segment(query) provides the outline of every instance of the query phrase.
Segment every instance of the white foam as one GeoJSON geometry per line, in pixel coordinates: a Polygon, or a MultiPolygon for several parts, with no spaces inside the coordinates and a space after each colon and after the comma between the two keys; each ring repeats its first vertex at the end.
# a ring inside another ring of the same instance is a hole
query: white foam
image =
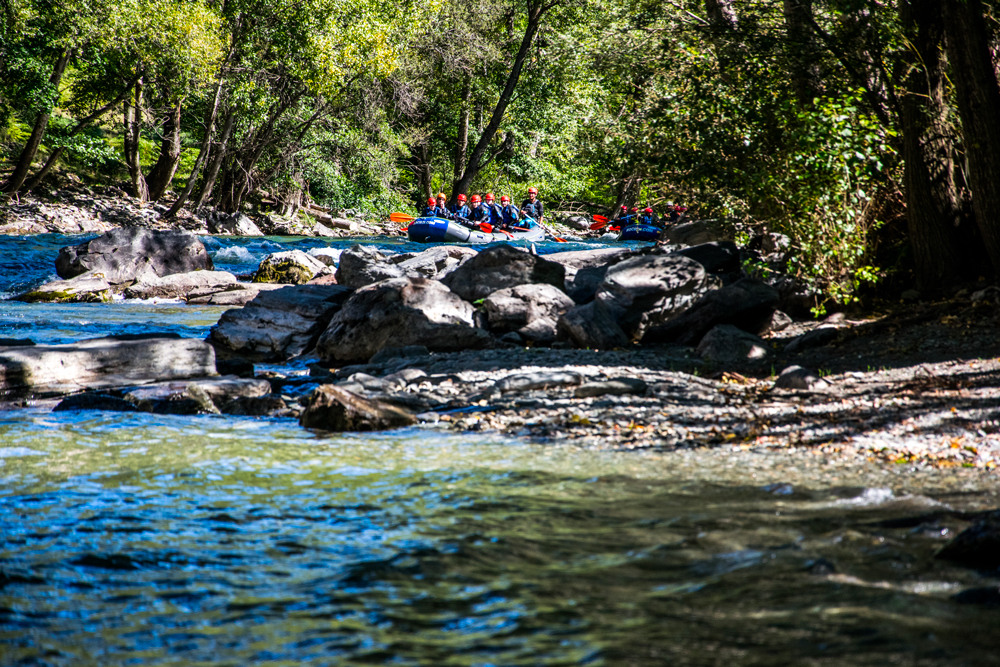
{"type": "Polygon", "coordinates": [[[38,451],[25,447],[9,447],[7,448],[0,448],[0,458],[27,456],[43,456],[47,455],[47,452],[38,451]]]}
{"type": "Polygon", "coordinates": [[[218,262],[233,264],[247,264],[257,262],[253,255],[246,247],[240,246],[227,246],[219,250],[214,256],[214,260],[218,262]]]}
{"type": "Polygon", "coordinates": [[[310,255],[318,258],[328,265],[338,265],[340,257],[343,252],[343,249],[328,247],[321,247],[319,248],[314,248],[308,251],[310,255]]]}

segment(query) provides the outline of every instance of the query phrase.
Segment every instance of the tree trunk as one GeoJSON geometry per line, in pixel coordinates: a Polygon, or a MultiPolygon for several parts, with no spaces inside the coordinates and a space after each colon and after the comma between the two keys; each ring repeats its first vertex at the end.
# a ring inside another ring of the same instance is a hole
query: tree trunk
{"type": "Polygon", "coordinates": [[[949,124],[945,57],[941,49],[944,37],[939,0],[899,0],[899,19],[911,48],[905,54],[904,65],[907,69],[902,79],[902,96],[900,103],[904,176],[908,231],[915,262],[917,285],[921,290],[955,282],[964,271],[957,234],[962,215],[954,171],[954,137],[949,124]]]}
{"type": "Polygon", "coordinates": [[[127,100],[124,104],[124,145],[125,161],[130,175],[133,196],[141,202],[148,202],[148,189],[141,168],[139,146],[142,112],[143,83],[141,77],[134,86],[134,99],[131,103],[127,100]]]}
{"type": "MultiPolygon", "coordinates": [[[[419,185],[425,200],[433,196],[431,155],[429,143],[425,141],[418,147],[418,157],[419,163],[417,167],[419,185]]],[[[421,206],[426,202],[420,201],[421,206]]]]}
{"type": "Polygon", "coordinates": [[[158,201],[169,187],[179,164],[181,151],[181,126],[182,100],[178,100],[170,115],[165,120],[163,126],[163,135],[159,157],[146,179],[148,187],[150,201],[158,201]]]}
{"type": "MultiPolygon", "coordinates": [[[[455,151],[454,177],[453,182],[459,181],[466,168],[466,155],[468,147],[468,140],[472,78],[471,74],[467,74],[464,79],[462,91],[458,125],[458,133],[455,151]]],[[[453,205],[457,200],[458,192],[452,192],[451,199],[453,205]]]]}
{"type": "Polygon", "coordinates": [[[483,166],[483,158],[503,119],[506,109],[510,102],[521,74],[525,60],[544,13],[556,3],[545,5],[536,0],[529,0],[527,8],[527,26],[512,67],[489,122],[469,157],[468,164],[463,174],[453,185],[453,198],[459,194],[466,194],[472,181],[476,177],[483,166]]]}
{"type": "Polygon", "coordinates": [[[1000,272],[1000,90],[991,57],[990,42],[986,27],[986,21],[980,0],[945,0],[944,7],[946,40],[948,56],[953,69],[951,80],[955,87],[957,103],[962,126],[975,218],[994,272],[1000,272]]]}
{"type": "Polygon", "coordinates": [[[32,132],[20,155],[14,171],[8,179],[3,188],[4,192],[13,194],[20,189],[30,170],[31,165],[43,140],[52,109],[58,102],[59,94],[59,85],[72,51],[67,49],[61,53],[54,66],[49,81],[55,92],[54,98],[44,111],[40,112],[36,117],[32,132]]]}
{"type": "Polygon", "coordinates": [[[789,55],[794,88],[799,104],[807,108],[812,106],[813,100],[822,93],[821,76],[818,63],[818,51],[811,25],[813,9],[811,0],[783,0],[783,8],[788,44],[787,50],[789,55]]]}
{"type": "Polygon", "coordinates": [[[209,164],[201,190],[196,199],[193,207],[195,211],[200,210],[206,200],[210,196],[226,154],[226,149],[228,141],[231,135],[235,119],[235,109],[230,109],[227,115],[226,120],[221,137],[209,164]]]}

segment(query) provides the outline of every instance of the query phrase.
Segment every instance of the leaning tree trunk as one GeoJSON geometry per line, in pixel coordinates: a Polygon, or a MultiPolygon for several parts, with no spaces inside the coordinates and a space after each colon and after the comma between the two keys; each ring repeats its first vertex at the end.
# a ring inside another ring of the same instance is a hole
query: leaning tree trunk
{"type": "Polygon", "coordinates": [[[181,148],[181,122],[182,100],[178,100],[170,115],[165,120],[163,126],[163,136],[159,156],[157,161],[150,171],[146,179],[150,201],[157,201],[162,197],[170,185],[175,174],[180,160],[181,148]]]}
{"type": "Polygon", "coordinates": [[[922,289],[955,282],[963,273],[963,259],[958,240],[958,228],[962,220],[960,200],[955,180],[954,139],[948,116],[946,60],[941,49],[944,37],[939,0],[899,0],[899,19],[911,48],[905,54],[900,111],[904,165],[904,192],[906,198],[908,233],[915,261],[917,286],[922,289]]]}
{"type": "Polygon", "coordinates": [[[58,101],[58,90],[60,82],[71,54],[71,50],[67,49],[61,53],[54,66],[48,82],[55,92],[53,102],[36,116],[32,132],[18,159],[15,169],[4,185],[3,191],[11,194],[17,192],[21,187],[29,172],[38,150],[41,145],[51,113],[52,108],[58,101]]]}
{"type": "Polygon", "coordinates": [[[1000,272],[1000,88],[992,62],[989,36],[986,29],[986,21],[981,0],[945,0],[944,8],[947,51],[952,68],[957,104],[962,125],[974,214],[994,272],[1000,272]]]}
{"type": "Polygon", "coordinates": [[[134,99],[131,104],[128,100],[124,104],[124,146],[125,160],[131,180],[133,196],[143,202],[148,201],[148,189],[141,168],[139,146],[141,124],[143,85],[142,78],[136,82],[134,89],[134,99]]]}
{"type": "Polygon", "coordinates": [[[193,205],[195,211],[200,210],[211,194],[225,156],[228,142],[232,132],[235,120],[235,109],[231,109],[228,113],[219,142],[212,154],[202,187],[193,205]]]}

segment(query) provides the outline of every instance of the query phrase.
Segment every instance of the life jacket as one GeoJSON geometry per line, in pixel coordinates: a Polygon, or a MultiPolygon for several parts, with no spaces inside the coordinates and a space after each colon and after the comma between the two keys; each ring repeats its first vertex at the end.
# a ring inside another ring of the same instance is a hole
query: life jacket
{"type": "Polygon", "coordinates": [[[659,221],[655,214],[643,214],[639,219],[640,224],[657,226],[659,221]]]}
{"type": "Polygon", "coordinates": [[[470,219],[478,222],[483,221],[490,221],[490,213],[485,205],[480,205],[472,209],[469,216],[470,219]]]}
{"type": "Polygon", "coordinates": [[[539,221],[543,215],[543,206],[541,200],[537,199],[533,202],[526,200],[521,204],[521,211],[523,211],[527,217],[531,217],[539,221]]]}
{"type": "Polygon", "coordinates": [[[519,220],[518,210],[513,204],[508,204],[505,206],[501,207],[502,222],[505,226],[513,224],[519,220]]]}
{"type": "Polygon", "coordinates": [[[460,206],[456,205],[452,205],[449,209],[451,213],[454,218],[469,218],[470,214],[470,209],[464,204],[460,206]]]}
{"type": "Polygon", "coordinates": [[[424,209],[423,217],[432,217],[437,216],[437,206],[429,206],[424,209]]]}

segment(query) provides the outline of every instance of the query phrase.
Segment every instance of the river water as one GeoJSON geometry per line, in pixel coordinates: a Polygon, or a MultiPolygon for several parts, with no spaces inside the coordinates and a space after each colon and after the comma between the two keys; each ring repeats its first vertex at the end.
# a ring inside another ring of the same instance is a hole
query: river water
{"type": "MultiPolygon", "coordinates": [[[[674,453],[597,451],[417,428],[386,434],[318,435],[289,420],[77,412],[53,413],[37,407],[0,412],[0,665],[800,665],[1000,665],[995,636],[1000,609],[958,603],[952,596],[967,587],[998,586],[998,579],[936,561],[933,552],[965,525],[959,512],[997,506],[995,479],[977,471],[924,472],[920,477],[863,464],[807,465],[803,456],[710,451],[674,453]]],[[[0,302],[0,336],[59,342],[114,333],[164,331],[203,337],[221,310],[152,303],[44,306],[0,302]]],[[[49,279],[57,248],[79,238],[0,239],[0,290],[9,294],[49,279]]],[[[279,240],[208,240],[219,267],[247,274],[263,254],[292,244],[279,240]]]]}

